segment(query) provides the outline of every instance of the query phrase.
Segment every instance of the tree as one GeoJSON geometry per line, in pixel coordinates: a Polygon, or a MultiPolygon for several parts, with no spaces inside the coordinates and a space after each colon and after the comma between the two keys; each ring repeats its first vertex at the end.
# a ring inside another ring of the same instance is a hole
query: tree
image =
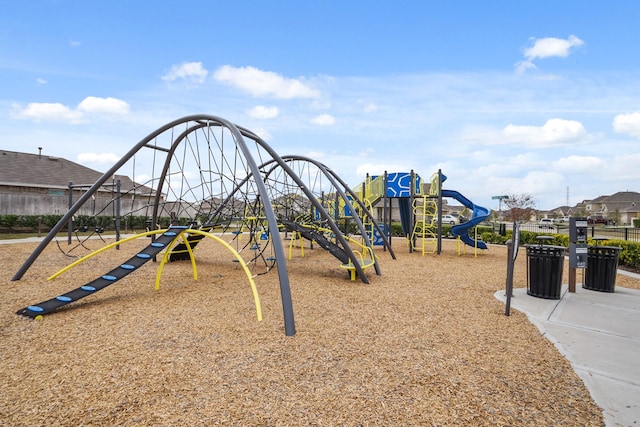
{"type": "Polygon", "coordinates": [[[526,221],[530,219],[535,209],[535,202],[533,196],[526,193],[520,194],[508,194],[508,198],[502,201],[508,209],[505,213],[505,219],[512,221],[526,221]]]}

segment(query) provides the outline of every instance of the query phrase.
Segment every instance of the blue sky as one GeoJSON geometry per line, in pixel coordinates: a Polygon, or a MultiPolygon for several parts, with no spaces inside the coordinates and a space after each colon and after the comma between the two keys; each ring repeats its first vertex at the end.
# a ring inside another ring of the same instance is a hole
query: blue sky
{"type": "Polygon", "coordinates": [[[640,45],[640,3],[631,1],[402,1],[388,2],[356,1],[109,1],[33,0],[21,2],[2,0],[0,19],[0,149],[36,153],[64,157],[98,170],[105,170],[145,136],[173,119],[200,113],[220,116],[259,134],[281,155],[296,154],[317,158],[354,186],[367,174],[414,170],[426,179],[440,168],[448,178],[443,188],[457,190],[477,204],[497,210],[496,194],[531,193],[542,210],[622,191],[640,191],[640,57],[635,53],[640,45]]]}

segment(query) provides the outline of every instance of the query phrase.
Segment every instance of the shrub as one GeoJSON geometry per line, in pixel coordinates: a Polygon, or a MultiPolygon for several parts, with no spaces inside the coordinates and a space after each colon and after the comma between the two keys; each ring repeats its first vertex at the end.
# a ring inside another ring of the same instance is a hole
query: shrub
{"type": "Polygon", "coordinates": [[[2,227],[6,227],[10,229],[16,226],[19,217],[16,215],[3,215],[1,216],[0,217],[0,224],[2,227]]]}
{"type": "MultiPolygon", "coordinates": [[[[619,265],[636,269],[640,269],[640,243],[629,241],[612,239],[598,242],[599,245],[616,246],[622,248],[619,255],[619,265]]],[[[486,232],[481,235],[484,242],[498,244],[504,244],[511,239],[511,232],[507,232],[507,236],[503,237],[496,233],[486,232]]],[[[544,233],[540,233],[525,231],[520,231],[520,244],[523,245],[539,243],[536,237],[539,235],[544,235],[544,233]]],[[[557,234],[553,236],[553,241],[544,243],[568,248],[570,244],[568,235],[561,234],[557,234]]],[[[595,242],[589,238],[587,243],[591,245],[595,242]]]]}
{"type": "Polygon", "coordinates": [[[627,266],[636,269],[640,269],[640,244],[636,242],[627,241],[621,240],[608,240],[603,242],[598,242],[602,245],[614,246],[621,247],[622,249],[619,255],[619,265],[627,266]]]}
{"type": "Polygon", "coordinates": [[[491,232],[485,232],[481,234],[482,238],[482,239],[485,243],[500,244],[506,244],[506,242],[510,240],[510,237],[506,236],[502,236],[499,234],[491,232]]]}
{"type": "Polygon", "coordinates": [[[568,248],[570,244],[569,240],[569,236],[565,234],[555,234],[553,239],[553,245],[566,247],[568,248]]]}
{"type": "Polygon", "coordinates": [[[42,215],[41,218],[41,225],[49,229],[54,227],[59,221],[62,217],[62,215],[42,215]]]}

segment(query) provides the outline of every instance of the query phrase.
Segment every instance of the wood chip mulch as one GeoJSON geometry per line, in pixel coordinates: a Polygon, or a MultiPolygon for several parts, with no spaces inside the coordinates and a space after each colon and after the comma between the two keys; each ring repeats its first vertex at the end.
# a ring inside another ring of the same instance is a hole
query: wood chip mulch
{"type": "MultiPolygon", "coordinates": [[[[394,240],[397,260],[378,249],[382,276],[368,270],[371,283],[351,282],[334,257],[320,249],[296,251],[288,262],[297,334],[285,337],[277,271],[255,277],[265,319],[258,323],[249,283],[228,252],[206,238],[196,252],[199,279],[194,282],[189,262],[172,262],[164,268],[159,292],[153,291],[158,264],[151,263],[102,291],[36,321],[16,315],[16,310],[71,290],[110,270],[136,251],[136,243],[98,255],[50,282],[47,277],[73,261],[52,244],[18,282],[10,280],[36,244],[0,244],[2,300],[0,306],[0,426],[98,425],[143,426],[406,426],[484,425],[489,426],[540,425],[603,426],[602,412],[566,359],[519,311],[505,317],[503,304],[492,295],[506,285],[506,247],[494,246],[476,257],[470,247],[464,255],[457,255],[455,241],[445,240],[442,255],[409,253],[403,240],[394,240]]],[[[518,257],[515,273],[515,287],[526,287],[525,253],[518,257]]],[[[640,288],[639,280],[620,275],[616,286],[640,288]]],[[[93,240],[86,244],[96,250],[102,243],[93,240]]]]}

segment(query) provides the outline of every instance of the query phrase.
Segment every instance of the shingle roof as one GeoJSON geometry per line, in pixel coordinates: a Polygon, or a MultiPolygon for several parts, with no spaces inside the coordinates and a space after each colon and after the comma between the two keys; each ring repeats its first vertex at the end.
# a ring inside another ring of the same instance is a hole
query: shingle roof
{"type": "Polygon", "coordinates": [[[62,158],[37,154],[22,153],[4,150],[0,150],[0,184],[51,188],[68,187],[69,182],[79,185],[90,185],[99,179],[103,174],[99,172],[62,158]]]}
{"type": "Polygon", "coordinates": [[[608,196],[604,196],[604,199],[600,201],[603,203],[627,203],[629,204],[633,202],[637,203],[640,202],[640,193],[631,191],[625,191],[623,192],[618,192],[612,195],[608,196]]]}
{"type": "Polygon", "coordinates": [[[597,198],[585,201],[585,202],[596,203],[602,203],[604,199],[605,199],[611,196],[603,195],[598,197],[597,198]]]}
{"type": "MultiPolygon", "coordinates": [[[[38,154],[23,153],[4,150],[0,150],[0,185],[9,185],[27,187],[52,188],[68,188],[69,181],[76,185],[89,186],[94,184],[104,174],[63,158],[38,154]]],[[[129,191],[135,187],[137,193],[148,194],[153,194],[154,190],[146,186],[136,185],[129,176],[115,174],[113,179],[121,181],[121,191],[129,191]]]]}

